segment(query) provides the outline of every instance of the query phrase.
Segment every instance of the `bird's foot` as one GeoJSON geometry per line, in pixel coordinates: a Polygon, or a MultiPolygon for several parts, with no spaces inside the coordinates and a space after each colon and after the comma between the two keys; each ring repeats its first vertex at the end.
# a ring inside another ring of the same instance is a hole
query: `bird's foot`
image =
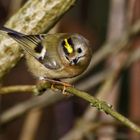
{"type": "Polygon", "coordinates": [[[62,93],[64,95],[68,95],[70,94],[66,92],[66,88],[68,87],[72,87],[72,85],[66,82],[60,81],[61,80],[49,79],[47,78],[46,80],[50,82],[51,82],[51,89],[55,90],[57,89],[53,86],[58,85],[62,85],[63,86],[62,93]]]}

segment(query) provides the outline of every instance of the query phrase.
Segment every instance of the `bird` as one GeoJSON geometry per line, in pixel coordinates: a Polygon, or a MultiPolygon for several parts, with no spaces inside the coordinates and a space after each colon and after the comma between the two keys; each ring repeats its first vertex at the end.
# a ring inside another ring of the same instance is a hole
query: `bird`
{"type": "Polygon", "coordinates": [[[4,31],[10,37],[18,43],[20,47],[24,50],[27,63],[29,70],[34,76],[40,79],[44,79],[57,82],[63,79],[76,77],[77,76],[84,72],[88,66],[90,62],[92,55],[91,47],[89,42],[86,38],[79,34],[75,33],[63,33],[47,34],[43,34],[27,35],[22,33],[6,27],[2,27],[0,30],[4,31]]]}

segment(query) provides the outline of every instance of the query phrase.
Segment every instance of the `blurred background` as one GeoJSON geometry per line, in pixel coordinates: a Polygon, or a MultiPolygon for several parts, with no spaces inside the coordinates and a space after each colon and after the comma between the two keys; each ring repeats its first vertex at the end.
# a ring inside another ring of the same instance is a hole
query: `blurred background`
{"type": "MultiPolygon", "coordinates": [[[[0,140],[60,140],[58,139],[67,140],[139,140],[140,136],[135,133],[104,113],[98,111],[92,107],[90,107],[88,103],[77,97],[74,96],[69,98],[67,97],[63,100],[56,102],[49,106],[41,108],[30,109],[18,117],[0,125],[0,140]]],[[[64,16],[59,22],[55,30],[58,32],[76,32],[82,34],[88,39],[89,39],[93,50],[93,56],[103,48],[105,43],[115,43],[111,46],[116,48],[117,42],[129,28],[133,24],[138,20],[140,20],[140,1],[138,0],[86,0],[78,0],[72,9],[64,15],[64,16]]],[[[140,39],[138,34],[129,43],[126,48],[121,51],[108,55],[89,72],[84,83],[84,78],[76,84],[79,89],[85,90],[101,99],[102,99],[113,105],[116,110],[136,123],[139,124],[140,118],[140,108],[139,110],[140,102],[139,103],[140,95],[140,62],[136,62],[126,69],[126,68],[120,70],[121,63],[130,52],[138,48],[140,44],[140,39]],[[112,68],[115,72],[115,77],[111,86],[105,90],[102,87],[114,76],[109,73],[112,68]],[[87,86],[85,89],[81,83],[82,82],[87,86]]],[[[35,84],[36,80],[28,71],[26,64],[26,60],[23,58],[5,77],[2,82],[2,86],[13,85],[25,85],[35,84]]],[[[14,15],[27,0],[0,0],[0,27],[13,15],[14,15]]],[[[15,94],[0,96],[0,114],[2,114],[13,107],[17,106],[21,103],[28,101],[34,97],[29,94],[19,94],[15,93],[15,94]]]]}

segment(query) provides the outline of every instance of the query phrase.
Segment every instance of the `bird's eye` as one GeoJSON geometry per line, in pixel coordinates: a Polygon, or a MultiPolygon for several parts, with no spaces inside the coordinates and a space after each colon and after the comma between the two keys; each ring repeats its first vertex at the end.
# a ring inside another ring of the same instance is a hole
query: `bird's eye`
{"type": "Polygon", "coordinates": [[[78,53],[82,53],[82,49],[80,48],[78,48],[77,51],[78,53]]]}

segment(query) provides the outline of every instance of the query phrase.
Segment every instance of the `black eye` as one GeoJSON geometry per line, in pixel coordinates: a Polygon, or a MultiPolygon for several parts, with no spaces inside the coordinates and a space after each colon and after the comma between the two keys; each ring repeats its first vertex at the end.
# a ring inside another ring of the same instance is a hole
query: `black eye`
{"type": "Polygon", "coordinates": [[[80,48],[78,48],[77,51],[78,53],[82,53],[82,49],[80,48]]]}

